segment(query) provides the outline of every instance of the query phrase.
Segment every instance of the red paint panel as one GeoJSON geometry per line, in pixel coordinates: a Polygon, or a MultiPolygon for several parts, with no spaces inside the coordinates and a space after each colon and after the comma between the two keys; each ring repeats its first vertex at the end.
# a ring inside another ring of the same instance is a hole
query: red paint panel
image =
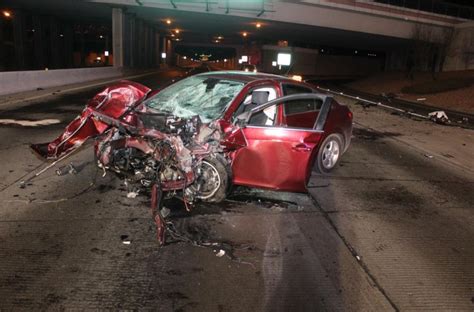
{"type": "Polygon", "coordinates": [[[315,148],[319,142],[322,134],[318,132],[271,127],[248,127],[243,129],[244,134],[248,145],[236,151],[234,155],[232,165],[235,184],[267,188],[280,190],[306,192],[307,174],[308,166],[311,166],[315,148]]]}

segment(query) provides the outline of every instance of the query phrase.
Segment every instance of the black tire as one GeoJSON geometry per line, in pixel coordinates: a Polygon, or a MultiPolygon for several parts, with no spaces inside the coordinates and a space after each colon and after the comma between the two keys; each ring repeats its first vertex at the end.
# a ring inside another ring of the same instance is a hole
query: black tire
{"type": "Polygon", "coordinates": [[[333,170],[336,167],[340,160],[344,150],[343,139],[341,135],[333,133],[326,137],[326,138],[320,146],[317,154],[316,165],[316,171],[321,174],[327,174],[333,170]]]}
{"type": "Polygon", "coordinates": [[[230,176],[228,168],[225,164],[225,160],[215,156],[204,158],[202,166],[207,168],[209,170],[217,172],[218,176],[220,180],[219,185],[216,190],[212,192],[212,196],[208,197],[199,197],[199,199],[205,202],[212,202],[216,203],[221,202],[227,197],[228,192],[230,189],[230,176]]]}

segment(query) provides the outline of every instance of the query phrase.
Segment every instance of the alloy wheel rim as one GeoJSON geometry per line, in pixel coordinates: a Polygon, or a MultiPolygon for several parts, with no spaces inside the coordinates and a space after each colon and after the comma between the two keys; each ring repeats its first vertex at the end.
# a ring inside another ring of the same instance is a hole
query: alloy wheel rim
{"type": "Polygon", "coordinates": [[[212,197],[217,191],[221,185],[221,179],[219,174],[216,168],[210,163],[203,160],[201,168],[203,171],[203,179],[205,182],[203,186],[204,190],[196,197],[202,199],[208,199],[212,197]]]}
{"type": "Polygon", "coordinates": [[[322,157],[322,164],[325,169],[330,169],[334,167],[339,157],[340,152],[340,148],[338,142],[334,140],[329,140],[324,147],[322,157]]]}

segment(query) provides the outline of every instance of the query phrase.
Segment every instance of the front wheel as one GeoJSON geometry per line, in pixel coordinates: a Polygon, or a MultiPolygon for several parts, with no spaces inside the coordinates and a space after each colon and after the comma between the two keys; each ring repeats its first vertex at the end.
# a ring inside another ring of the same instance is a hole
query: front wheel
{"type": "Polygon", "coordinates": [[[336,166],[342,155],[343,149],[343,141],[341,135],[337,134],[330,134],[323,142],[320,147],[318,151],[316,165],[316,169],[319,173],[326,174],[328,173],[336,166]]]}
{"type": "Polygon", "coordinates": [[[225,164],[224,161],[217,157],[208,157],[203,160],[199,169],[197,179],[193,186],[194,190],[196,193],[196,198],[206,202],[222,202],[226,197],[230,181],[230,176],[225,164]]]}

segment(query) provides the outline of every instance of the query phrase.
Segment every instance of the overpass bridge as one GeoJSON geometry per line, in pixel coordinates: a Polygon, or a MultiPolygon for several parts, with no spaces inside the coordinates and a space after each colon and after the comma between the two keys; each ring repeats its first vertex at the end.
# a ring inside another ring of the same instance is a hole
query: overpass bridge
{"type": "MultiPolygon", "coordinates": [[[[50,0],[41,3],[31,0],[6,0],[6,9],[11,8],[14,15],[13,21],[12,52],[15,62],[14,70],[71,68],[84,66],[84,60],[79,65],[58,61],[59,53],[54,53],[62,44],[60,34],[57,29],[66,28],[67,21],[82,18],[108,23],[109,32],[103,36],[106,42],[98,44],[97,52],[86,55],[80,51],[80,59],[91,58],[92,65],[110,65],[114,68],[90,68],[92,75],[112,75],[122,68],[151,68],[176,63],[177,59],[174,52],[177,45],[235,46],[237,59],[255,43],[261,48],[262,62],[259,67],[266,71],[273,71],[272,64],[278,51],[294,53],[295,67],[299,73],[314,74],[318,69],[330,75],[342,71],[345,76],[352,73],[364,75],[374,71],[404,69],[413,47],[414,40],[430,42],[435,49],[423,57],[420,68],[429,69],[439,47],[445,49],[448,44],[454,48],[444,62],[444,70],[454,70],[474,68],[474,63],[466,59],[466,41],[474,46],[472,19],[474,14],[458,7],[457,14],[442,14],[435,10],[430,12],[384,3],[389,1],[363,0],[301,0],[297,1],[279,0],[244,1],[214,0],[199,1],[175,0],[50,0]],[[33,45],[35,51],[30,66],[24,62],[28,57],[28,45],[33,45]],[[38,30],[28,42],[23,33],[30,27],[38,30]],[[49,46],[44,47],[45,38],[40,36],[39,32],[49,33],[49,46]],[[44,14],[55,16],[45,23],[44,14]],[[447,42],[446,33],[456,33],[447,42]],[[47,52],[52,55],[45,62],[47,52]]],[[[79,35],[72,35],[78,43],[68,43],[69,49],[84,49],[83,45],[86,29],[79,35]]],[[[62,72],[58,79],[70,77],[70,71],[62,72]]],[[[29,77],[21,74],[14,74],[18,81],[29,77]]]]}

